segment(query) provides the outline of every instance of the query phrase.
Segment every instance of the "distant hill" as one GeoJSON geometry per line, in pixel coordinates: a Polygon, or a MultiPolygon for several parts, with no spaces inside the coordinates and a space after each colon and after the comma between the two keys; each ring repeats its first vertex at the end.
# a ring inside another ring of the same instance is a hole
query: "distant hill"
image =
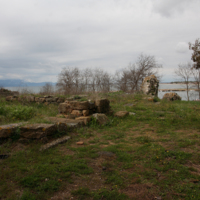
{"type": "Polygon", "coordinates": [[[56,83],[48,82],[42,82],[38,83],[32,82],[26,82],[19,79],[7,79],[1,80],[0,78],[0,87],[19,87],[34,86],[43,86],[47,83],[49,83],[53,85],[57,84],[56,83]]]}

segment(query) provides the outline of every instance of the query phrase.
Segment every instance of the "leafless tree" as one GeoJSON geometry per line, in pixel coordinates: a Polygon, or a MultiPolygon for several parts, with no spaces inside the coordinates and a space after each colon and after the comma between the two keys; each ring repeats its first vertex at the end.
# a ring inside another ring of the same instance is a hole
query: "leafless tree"
{"type": "Polygon", "coordinates": [[[111,81],[111,75],[101,69],[95,69],[93,70],[88,68],[84,70],[80,70],[77,68],[71,68],[67,67],[69,68],[64,68],[58,76],[57,86],[59,90],[64,92],[66,94],[76,94],[84,92],[108,92],[110,91],[111,81]]]}
{"type": "Polygon", "coordinates": [[[124,70],[118,71],[115,73],[115,83],[116,89],[126,92],[128,91],[128,87],[129,75],[129,71],[126,69],[122,69],[124,70]]]}
{"type": "Polygon", "coordinates": [[[200,39],[196,39],[194,44],[189,43],[189,49],[193,50],[193,51],[191,59],[192,59],[194,63],[193,67],[197,69],[200,68],[200,39]]]}
{"type": "Polygon", "coordinates": [[[80,70],[76,67],[72,68],[68,67],[67,68],[63,68],[63,70],[61,72],[58,76],[58,80],[56,85],[60,91],[64,92],[66,94],[78,93],[79,92],[80,80],[80,70]]]}
{"type": "Polygon", "coordinates": [[[188,64],[180,64],[178,65],[178,69],[175,70],[175,73],[185,85],[186,89],[187,97],[188,102],[189,100],[189,94],[190,84],[190,80],[192,76],[192,67],[191,63],[186,63],[188,64]]]}
{"type": "Polygon", "coordinates": [[[41,94],[45,94],[50,95],[54,93],[54,89],[52,84],[51,83],[47,83],[41,88],[40,93],[41,94]]]}
{"type": "Polygon", "coordinates": [[[123,69],[121,72],[116,74],[116,83],[118,87],[124,91],[130,90],[132,92],[139,91],[142,82],[145,77],[153,74],[157,76],[159,80],[158,73],[158,69],[162,67],[162,65],[158,64],[154,56],[144,55],[145,54],[140,54],[135,64],[129,64],[128,68],[123,69]]]}
{"type": "Polygon", "coordinates": [[[200,68],[197,68],[197,69],[193,67],[192,66],[191,71],[194,81],[194,85],[196,89],[197,88],[199,95],[199,100],[200,98],[200,68]]]}

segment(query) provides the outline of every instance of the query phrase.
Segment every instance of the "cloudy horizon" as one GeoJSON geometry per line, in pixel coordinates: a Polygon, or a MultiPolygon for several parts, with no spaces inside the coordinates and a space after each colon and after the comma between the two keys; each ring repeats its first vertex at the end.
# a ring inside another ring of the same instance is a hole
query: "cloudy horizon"
{"type": "Polygon", "coordinates": [[[103,0],[99,1],[95,0],[59,0],[55,1],[51,0],[28,0],[8,1],[2,0],[0,3],[0,22],[1,26],[0,39],[0,79],[20,79],[33,82],[57,82],[57,77],[63,67],[77,67],[81,69],[88,68],[100,68],[112,73],[128,66],[128,64],[136,62],[138,56],[142,53],[153,56],[164,67],[160,70],[163,82],[171,81],[175,81],[174,71],[180,63],[186,63],[190,61],[192,52],[188,47],[188,42],[194,43],[195,39],[200,38],[200,28],[198,25],[200,17],[200,0],[170,0],[166,1],[162,0],[103,0]]]}

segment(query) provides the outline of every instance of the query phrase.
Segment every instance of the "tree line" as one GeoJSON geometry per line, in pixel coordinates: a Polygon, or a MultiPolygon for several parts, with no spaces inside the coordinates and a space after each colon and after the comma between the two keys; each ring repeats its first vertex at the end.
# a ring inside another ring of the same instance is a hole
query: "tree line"
{"type": "Polygon", "coordinates": [[[58,80],[56,85],[58,89],[61,93],[68,94],[77,94],[85,92],[109,92],[112,90],[120,90],[126,92],[136,92],[140,90],[140,86],[142,82],[145,77],[153,74],[159,77],[158,69],[162,67],[162,65],[158,64],[154,56],[146,55],[141,53],[138,57],[136,62],[128,65],[128,67],[122,69],[115,72],[115,74],[113,75],[104,70],[100,69],[88,68],[82,70],[76,67],[67,67],[62,69],[58,76],[58,80]]]}

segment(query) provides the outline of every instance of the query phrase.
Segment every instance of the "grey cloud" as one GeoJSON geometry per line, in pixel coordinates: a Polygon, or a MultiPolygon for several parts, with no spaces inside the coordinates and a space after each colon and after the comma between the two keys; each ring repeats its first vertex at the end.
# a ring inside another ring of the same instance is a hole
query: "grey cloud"
{"type": "MultiPolygon", "coordinates": [[[[20,77],[23,79],[34,81],[56,81],[58,74],[64,66],[76,66],[82,69],[88,67],[98,67],[113,73],[117,70],[127,66],[131,62],[133,63],[141,52],[151,55],[155,55],[167,70],[164,71],[167,78],[167,73],[171,73],[180,61],[186,61],[191,58],[189,50],[184,54],[178,54],[173,50],[180,41],[194,42],[200,31],[197,25],[200,18],[200,14],[195,9],[193,14],[187,15],[182,15],[166,19],[152,12],[151,1],[143,0],[104,0],[100,1],[94,0],[59,0],[56,2],[52,0],[40,0],[30,1],[20,0],[17,2],[12,1],[12,7],[10,2],[4,0],[0,2],[0,22],[1,26],[0,39],[0,78],[20,77]]],[[[152,0],[154,7],[154,11],[162,13],[166,9],[173,13],[175,8],[179,10],[180,7],[188,11],[185,0],[179,1],[180,5],[171,1],[162,1],[159,5],[157,1],[152,0]]],[[[195,0],[192,0],[192,7],[199,5],[195,0]]],[[[184,51],[179,48],[178,51],[184,51]]]]}
{"type": "Polygon", "coordinates": [[[181,13],[187,10],[189,9],[187,8],[193,9],[195,5],[195,4],[199,4],[198,1],[198,0],[165,0],[152,0],[153,6],[153,11],[154,11],[162,15],[162,16],[169,17],[176,13],[181,13]]]}
{"type": "Polygon", "coordinates": [[[176,45],[176,49],[175,47],[177,53],[187,53],[185,52],[189,51],[189,47],[187,43],[185,42],[180,42],[176,45]]]}

